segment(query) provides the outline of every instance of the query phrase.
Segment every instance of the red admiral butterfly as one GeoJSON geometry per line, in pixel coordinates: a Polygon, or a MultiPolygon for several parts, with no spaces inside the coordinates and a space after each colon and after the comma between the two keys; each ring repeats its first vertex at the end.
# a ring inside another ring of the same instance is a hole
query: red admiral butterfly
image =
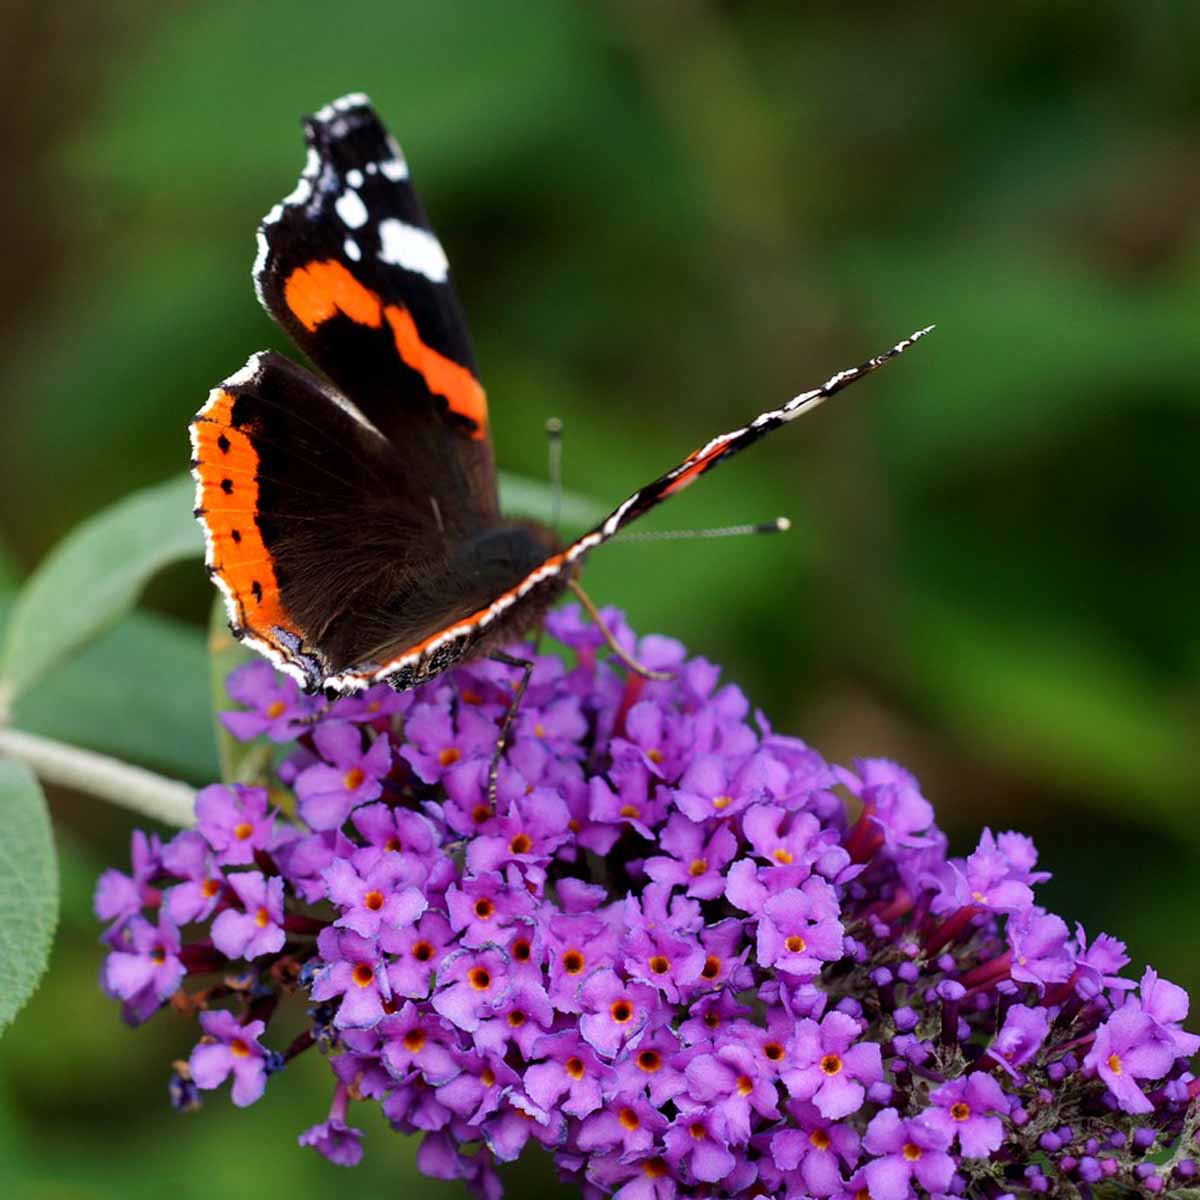
{"type": "Polygon", "coordinates": [[[724,460],[900,354],[927,329],[730,433],[719,435],[625,501],[602,523],[566,547],[543,525],[501,518],[486,404],[446,257],[409,180],[407,163],[364,95],[354,94],[335,101],[304,122],[309,156],[297,186],[261,223],[254,281],[262,305],[328,378],[321,378],[273,351],[260,353],[214,390],[191,424],[197,516],[205,532],[207,569],[225,595],[232,632],[310,689],[352,693],[382,680],[403,691],[462,661],[489,653],[532,629],[573,580],[587,553],[724,460]]]}

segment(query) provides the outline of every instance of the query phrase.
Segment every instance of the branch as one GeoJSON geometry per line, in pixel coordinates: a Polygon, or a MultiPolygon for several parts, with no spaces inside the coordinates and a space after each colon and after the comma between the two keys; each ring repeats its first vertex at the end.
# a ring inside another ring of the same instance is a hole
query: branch
{"type": "Polygon", "coordinates": [[[166,824],[185,827],[194,824],[194,789],[185,784],[103,755],[11,728],[0,728],[0,753],[26,763],[46,782],[96,796],[166,824]]]}

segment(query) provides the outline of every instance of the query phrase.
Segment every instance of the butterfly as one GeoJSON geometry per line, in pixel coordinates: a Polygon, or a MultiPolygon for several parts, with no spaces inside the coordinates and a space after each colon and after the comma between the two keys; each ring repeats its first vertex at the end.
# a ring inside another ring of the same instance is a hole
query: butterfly
{"type": "Polygon", "coordinates": [[[261,221],[253,276],[258,299],[322,375],[273,351],[259,353],[212,391],[190,426],[197,517],[205,533],[207,572],[224,595],[232,633],[310,690],[345,695],[384,681],[402,692],[469,658],[495,653],[535,627],[577,576],[588,553],[716,466],[900,354],[929,330],[920,330],[885,352],[700,447],[671,469],[634,493],[594,528],[564,546],[553,530],[532,521],[506,519],[500,511],[486,400],[446,257],[410,181],[407,161],[364,95],[351,93],[304,120],[308,157],[296,188],[261,221]]]}

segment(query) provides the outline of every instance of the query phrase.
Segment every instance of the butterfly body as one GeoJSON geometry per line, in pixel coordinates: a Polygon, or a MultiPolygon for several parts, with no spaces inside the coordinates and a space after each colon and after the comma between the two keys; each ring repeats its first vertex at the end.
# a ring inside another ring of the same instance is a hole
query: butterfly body
{"type": "Polygon", "coordinates": [[[402,691],[466,659],[491,652],[532,630],[577,574],[587,553],[720,462],[905,349],[920,334],[729,434],[720,435],[625,501],[603,523],[566,546],[544,525],[501,517],[488,424],[488,408],[446,256],[410,183],[406,161],[365,97],[351,94],[305,121],[309,157],[297,186],[262,222],[253,279],[261,302],[323,374],[319,375],[273,351],[253,355],[244,368],[215,388],[190,425],[197,515],[205,534],[208,571],[224,595],[233,634],[311,689],[340,695],[384,681],[402,691]]]}

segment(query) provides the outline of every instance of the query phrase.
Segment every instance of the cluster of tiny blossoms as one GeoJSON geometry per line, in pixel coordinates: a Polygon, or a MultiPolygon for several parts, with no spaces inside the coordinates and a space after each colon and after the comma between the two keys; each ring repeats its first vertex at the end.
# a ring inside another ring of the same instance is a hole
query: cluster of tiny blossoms
{"type": "Polygon", "coordinates": [[[231,1079],[234,1104],[251,1105],[289,1060],[315,1046],[330,1057],[334,1094],[328,1116],[298,1139],[338,1164],[354,1165],[363,1153],[350,1105],[376,1102],[396,1131],[423,1135],[417,1163],[430,1176],[461,1179],[486,1198],[502,1194],[497,1168],[537,1141],[585,1197],[839,1197],[845,1200],[1170,1194],[1196,1178],[1197,1092],[1188,1062],[1200,1039],[1182,1031],[1187,993],[1147,969],[1138,982],[1124,977],[1125,947],[1107,934],[1090,938],[1036,904],[1037,853],[1026,836],[985,832],[973,854],[953,859],[913,776],[883,759],[834,767],[801,741],[775,732],[715,667],[666,637],[635,638],[618,613],[607,616],[623,645],[670,681],[628,675],[603,654],[601,633],[567,608],[546,621],[567,657],[539,656],[489,803],[488,770],[519,671],[487,660],[401,695],[380,687],[325,707],[259,662],[238,669],[228,687],[242,708],[223,717],[238,739],[268,738],[282,747],[276,788],[212,785],[197,796],[197,826],[169,840],[136,835],[131,874],[108,870],[97,885],[96,912],[109,923],[103,985],[135,1025],[165,1005],[199,1020],[199,1042],[171,1080],[178,1107],[231,1079]],[[289,1041],[272,1032],[301,1013],[305,1024],[289,1041]]]}

